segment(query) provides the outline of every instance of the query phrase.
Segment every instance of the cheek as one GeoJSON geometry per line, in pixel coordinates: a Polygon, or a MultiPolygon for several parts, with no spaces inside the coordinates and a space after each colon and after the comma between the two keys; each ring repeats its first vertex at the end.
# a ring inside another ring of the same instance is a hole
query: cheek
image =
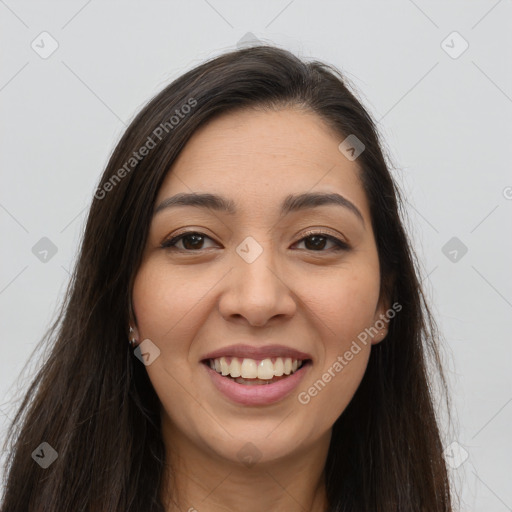
{"type": "Polygon", "coordinates": [[[327,351],[342,350],[345,345],[349,346],[352,340],[366,328],[372,325],[379,297],[380,288],[378,268],[368,265],[360,265],[350,268],[345,268],[319,279],[318,277],[307,282],[307,286],[301,291],[301,297],[309,308],[320,321],[319,325],[325,335],[324,339],[327,351]]]}
{"type": "Polygon", "coordinates": [[[160,349],[158,357],[145,369],[161,402],[168,411],[181,410],[188,405],[195,404],[187,390],[192,388],[193,381],[188,361],[191,343],[201,322],[193,316],[198,304],[208,289],[199,279],[193,279],[187,272],[155,259],[144,262],[139,269],[134,282],[132,293],[133,310],[136,317],[140,340],[149,339],[160,349]]]}
{"type": "Polygon", "coordinates": [[[341,270],[325,280],[315,279],[316,286],[308,288],[308,306],[314,314],[312,317],[317,319],[316,326],[322,337],[322,352],[319,364],[306,388],[300,390],[303,394],[299,396],[299,402],[314,411],[315,423],[332,424],[345,409],[353,397],[365,373],[371,349],[370,343],[361,342],[358,337],[364,330],[372,325],[380,291],[378,269],[371,265],[359,265],[341,270]]]}
{"type": "Polygon", "coordinates": [[[320,430],[326,427],[331,427],[347,407],[353,398],[365,373],[371,349],[367,346],[362,348],[356,355],[352,354],[350,362],[346,359],[343,351],[327,361],[323,369],[318,371],[313,380],[308,387],[301,390],[297,398],[307,412],[313,423],[312,431],[320,430]]]}
{"type": "Polygon", "coordinates": [[[202,278],[196,273],[189,276],[189,272],[175,268],[164,262],[153,261],[143,264],[140,268],[135,279],[132,294],[133,307],[141,337],[167,342],[172,338],[186,339],[183,330],[187,323],[184,319],[191,313],[214,283],[213,278],[202,278]]]}

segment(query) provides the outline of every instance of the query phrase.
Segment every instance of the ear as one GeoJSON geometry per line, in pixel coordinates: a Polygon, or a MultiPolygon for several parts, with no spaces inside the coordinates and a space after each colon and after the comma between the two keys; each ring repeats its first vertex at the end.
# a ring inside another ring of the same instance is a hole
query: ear
{"type": "Polygon", "coordinates": [[[138,330],[134,323],[130,322],[128,329],[128,338],[132,345],[133,344],[139,341],[139,335],[138,330]]]}
{"type": "Polygon", "coordinates": [[[388,333],[389,329],[389,322],[396,314],[394,309],[391,309],[391,295],[390,290],[392,290],[392,285],[393,279],[389,280],[381,289],[381,293],[377,307],[374,315],[372,327],[373,327],[372,332],[374,333],[372,337],[371,344],[374,345],[384,340],[388,333]],[[390,315],[390,311],[392,311],[392,315],[390,315]]]}
{"type": "Polygon", "coordinates": [[[129,309],[129,325],[127,326],[128,332],[127,334],[130,341],[134,339],[137,341],[139,340],[139,334],[135,317],[133,309],[133,307],[130,300],[129,309]]]}

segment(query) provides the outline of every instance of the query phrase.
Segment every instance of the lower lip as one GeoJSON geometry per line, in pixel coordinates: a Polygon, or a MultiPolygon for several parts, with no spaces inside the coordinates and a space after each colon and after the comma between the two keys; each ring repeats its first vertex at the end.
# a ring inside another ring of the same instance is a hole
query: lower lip
{"type": "Polygon", "coordinates": [[[207,365],[203,364],[213,382],[217,389],[227,397],[238,404],[247,405],[266,405],[274,403],[284,398],[292,392],[299,384],[307,371],[311,365],[310,360],[298,370],[292,374],[290,376],[270,384],[252,385],[248,385],[240,384],[230,378],[224,377],[207,365]]]}

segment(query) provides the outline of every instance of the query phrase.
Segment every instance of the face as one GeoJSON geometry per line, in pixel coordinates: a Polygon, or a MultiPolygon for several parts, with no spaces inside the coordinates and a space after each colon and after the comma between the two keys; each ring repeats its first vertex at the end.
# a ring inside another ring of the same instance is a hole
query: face
{"type": "Polygon", "coordinates": [[[330,429],[351,400],[365,372],[372,344],[380,342],[386,333],[385,328],[362,344],[360,334],[380,320],[389,305],[381,300],[378,255],[372,229],[368,201],[360,180],[357,162],[348,160],[337,148],[342,139],[313,114],[287,109],[273,112],[252,111],[225,114],[199,129],[185,146],[159,190],[145,252],[134,283],[132,298],[136,339],[161,352],[145,368],[161,402],[163,429],[176,443],[187,444],[217,459],[239,462],[244,450],[256,450],[260,462],[280,460],[330,437],[330,429]],[[182,193],[221,195],[234,211],[228,211],[213,205],[165,205],[166,200],[182,193]],[[245,384],[218,373],[204,357],[226,354],[225,365],[236,375],[235,357],[247,376],[245,384]],[[343,198],[337,204],[285,203],[289,196],[312,194],[337,194],[343,198]],[[278,376],[281,356],[286,371],[286,356],[306,362],[293,373],[278,376]],[[259,365],[264,382],[273,376],[273,383],[251,385],[259,365]],[[248,441],[257,449],[245,446],[248,441]]]}

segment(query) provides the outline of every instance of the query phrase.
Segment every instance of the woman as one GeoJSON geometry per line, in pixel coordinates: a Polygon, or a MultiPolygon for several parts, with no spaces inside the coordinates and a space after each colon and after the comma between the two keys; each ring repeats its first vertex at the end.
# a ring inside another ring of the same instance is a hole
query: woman
{"type": "Polygon", "coordinates": [[[226,53],[184,74],[151,100],[134,119],[114,151],[93,198],[81,250],[59,321],[48,334],[53,349],[26,395],[13,422],[8,474],[2,512],[83,510],[112,511],[383,511],[452,511],[450,489],[431,388],[436,376],[447,391],[439,356],[435,324],[424,300],[412,252],[399,216],[398,192],[388,170],[373,121],[336,70],[319,62],[305,63],[286,51],[267,45],[226,53]]]}

